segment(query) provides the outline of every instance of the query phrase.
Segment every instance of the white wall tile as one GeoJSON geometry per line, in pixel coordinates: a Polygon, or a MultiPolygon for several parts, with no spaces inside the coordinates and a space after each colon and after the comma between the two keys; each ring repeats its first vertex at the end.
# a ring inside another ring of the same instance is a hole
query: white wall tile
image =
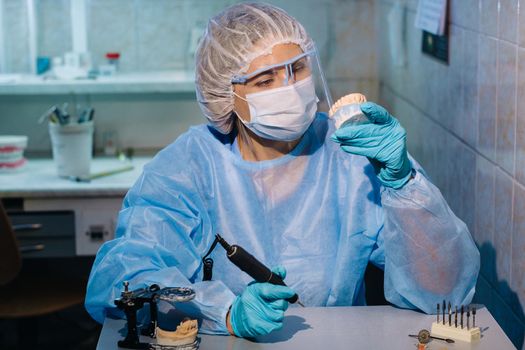
{"type": "Polygon", "coordinates": [[[476,147],[477,140],[478,126],[478,65],[479,33],[467,30],[464,33],[463,47],[464,46],[462,83],[463,91],[463,115],[461,119],[462,138],[472,147],[476,147]]]}
{"type": "MultiPolygon", "coordinates": [[[[512,265],[511,259],[512,255],[510,255],[513,225],[512,220],[513,186],[513,179],[498,168],[496,170],[495,193],[495,222],[493,242],[496,252],[496,272],[498,281],[502,280],[510,284],[511,265],[512,265]]],[[[502,289],[499,282],[497,288],[500,294],[505,298],[509,297],[507,288],[502,289]]]]}
{"type": "MultiPolygon", "coordinates": [[[[139,12],[139,20],[135,21],[135,27],[137,31],[137,62],[138,66],[134,70],[147,70],[184,69],[186,64],[189,59],[189,47],[191,30],[196,24],[189,21],[187,16],[184,11],[183,3],[166,0],[161,1],[157,0],[154,6],[145,1],[139,1],[136,7],[139,12]]],[[[204,24],[201,29],[204,30],[204,24]]]]}
{"type": "Polygon", "coordinates": [[[135,25],[136,15],[134,2],[122,0],[93,0],[89,2],[87,23],[88,29],[88,47],[91,53],[93,61],[95,65],[106,64],[106,59],[105,54],[108,52],[119,52],[121,55],[119,61],[119,69],[123,72],[136,71],[138,65],[137,28],[135,25]]]}
{"type": "Polygon", "coordinates": [[[498,27],[499,9],[498,0],[480,0],[480,17],[479,26],[480,32],[493,37],[497,37],[498,33],[498,27]]]}
{"type": "Polygon", "coordinates": [[[519,0],[499,0],[500,7],[499,22],[499,38],[513,43],[517,43],[517,30],[518,10],[519,0]]]}
{"type": "Polygon", "coordinates": [[[516,124],[516,87],[517,65],[517,46],[500,40],[498,43],[498,81],[497,104],[496,137],[496,162],[508,172],[512,175],[514,174],[514,160],[516,124]]]}
{"type": "Polygon", "coordinates": [[[72,50],[71,24],[70,15],[70,4],[69,0],[40,0],[36,2],[37,6],[36,10],[37,14],[38,55],[52,57],[59,56],[63,56],[64,53],[72,50]]]}
{"type": "Polygon", "coordinates": [[[517,117],[516,140],[516,178],[520,183],[525,185],[525,49],[519,49],[518,58],[518,76],[517,80],[518,84],[517,91],[517,117]]]}
{"type": "Polygon", "coordinates": [[[29,35],[28,28],[28,21],[26,3],[25,1],[15,0],[4,0],[4,17],[3,19],[5,42],[6,68],[7,72],[18,73],[29,73],[31,68],[29,60],[29,44],[27,39],[29,35]]]}
{"type": "Polygon", "coordinates": [[[489,37],[482,36],[479,45],[479,59],[478,76],[479,80],[478,113],[478,150],[484,155],[495,162],[496,142],[496,119],[497,87],[497,40],[489,37]]]}
{"type": "Polygon", "coordinates": [[[464,28],[473,30],[478,31],[480,11],[479,8],[480,7],[479,0],[450,0],[449,3],[450,9],[449,13],[451,22],[460,26],[464,28]]]}

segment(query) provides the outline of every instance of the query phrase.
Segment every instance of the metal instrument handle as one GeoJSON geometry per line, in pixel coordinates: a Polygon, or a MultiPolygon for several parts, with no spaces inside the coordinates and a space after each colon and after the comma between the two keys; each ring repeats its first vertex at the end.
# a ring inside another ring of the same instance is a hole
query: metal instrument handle
{"type": "Polygon", "coordinates": [[[45,249],[45,245],[43,244],[36,244],[32,245],[24,245],[19,247],[19,251],[22,253],[37,251],[42,251],[45,249]]]}
{"type": "Polygon", "coordinates": [[[21,224],[13,225],[12,227],[14,231],[34,231],[39,230],[44,226],[40,223],[31,223],[29,224],[21,224]]]}

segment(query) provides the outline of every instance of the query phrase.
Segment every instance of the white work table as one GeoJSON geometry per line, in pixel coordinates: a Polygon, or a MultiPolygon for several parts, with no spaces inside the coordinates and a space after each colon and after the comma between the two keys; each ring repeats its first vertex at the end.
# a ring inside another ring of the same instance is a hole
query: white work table
{"type": "MultiPolygon", "coordinates": [[[[228,336],[214,336],[199,334],[201,340],[200,349],[210,350],[235,349],[270,349],[274,350],[287,349],[416,349],[417,339],[408,337],[408,334],[417,334],[420,329],[430,329],[431,323],[436,319],[435,315],[428,315],[413,311],[400,309],[389,306],[368,306],[362,307],[302,308],[292,306],[286,313],[283,328],[266,336],[259,337],[254,341],[228,336]]],[[[456,341],[453,345],[437,340],[432,340],[428,345],[428,350],[456,349],[492,349],[503,350],[515,348],[485,307],[480,307],[476,316],[476,324],[482,331],[482,339],[475,343],[456,341]]],[[[107,318],[104,323],[97,347],[97,350],[118,349],[117,341],[123,339],[127,330],[125,321],[107,318]]],[[[152,343],[153,339],[141,336],[141,341],[152,343]]]]}
{"type": "MultiPolygon", "coordinates": [[[[151,158],[139,157],[132,160],[133,170],[120,173],[95,179],[88,183],[78,182],[63,178],[60,178],[57,174],[55,165],[52,159],[29,159],[25,166],[21,169],[14,172],[0,173],[0,198],[11,198],[15,197],[32,198],[71,197],[79,196],[84,197],[111,196],[124,196],[140,175],[143,167],[151,158]]],[[[119,168],[127,164],[115,158],[96,158],[92,160],[91,173],[95,173],[119,168]]]]}

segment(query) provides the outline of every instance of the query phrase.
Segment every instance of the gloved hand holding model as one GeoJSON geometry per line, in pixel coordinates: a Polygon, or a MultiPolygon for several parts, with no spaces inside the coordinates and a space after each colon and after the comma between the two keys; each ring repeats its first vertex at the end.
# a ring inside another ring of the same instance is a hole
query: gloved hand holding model
{"type": "MultiPolygon", "coordinates": [[[[232,305],[229,315],[231,324],[234,334],[240,337],[253,337],[259,335],[264,335],[282,327],[284,317],[284,313],[288,307],[288,302],[285,300],[291,297],[296,293],[291,288],[284,286],[275,285],[268,283],[263,283],[251,282],[241,295],[237,297],[232,305]]],[[[286,271],[283,266],[278,266],[271,271],[277,274],[284,279],[286,275],[286,271]]]]}
{"type": "Polygon", "coordinates": [[[361,105],[361,110],[371,122],[362,124],[346,124],[338,130],[332,136],[332,140],[341,144],[341,148],[346,152],[358,155],[366,156],[371,162],[379,179],[384,186],[398,189],[404,186],[410,179],[412,167],[406,149],[406,132],[399,122],[382,107],[372,102],[366,102],[361,105]]]}

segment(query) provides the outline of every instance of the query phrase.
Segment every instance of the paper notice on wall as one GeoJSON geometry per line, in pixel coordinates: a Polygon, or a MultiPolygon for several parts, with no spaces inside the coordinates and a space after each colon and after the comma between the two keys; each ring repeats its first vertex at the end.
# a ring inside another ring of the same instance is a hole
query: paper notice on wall
{"type": "Polygon", "coordinates": [[[419,0],[416,16],[415,25],[416,27],[436,35],[443,35],[445,31],[445,24],[447,9],[447,4],[448,0],[419,0]]]}

